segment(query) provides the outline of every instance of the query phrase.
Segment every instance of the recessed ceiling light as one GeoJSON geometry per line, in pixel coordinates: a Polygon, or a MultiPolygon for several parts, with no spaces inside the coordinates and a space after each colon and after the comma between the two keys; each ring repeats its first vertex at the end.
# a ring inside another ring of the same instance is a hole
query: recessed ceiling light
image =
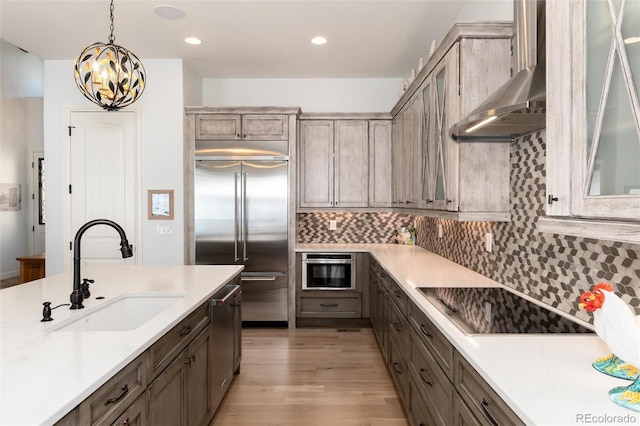
{"type": "Polygon", "coordinates": [[[176,20],[181,19],[185,17],[185,12],[177,7],[169,5],[162,5],[154,7],[154,12],[159,16],[165,19],[176,20]]]}
{"type": "Polygon", "coordinates": [[[640,41],[640,37],[630,37],[625,39],[624,38],[624,43],[627,44],[639,43],[640,41]]]}
{"type": "Polygon", "coordinates": [[[188,44],[195,45],[199,45],[203,42],[198,38],[194,37],[188,37],[183,40],[188,44]]]}
{"type": "Polygon", "coordinates": [[[314,37],[311,41],[311,43],[318,45],[322,45],[327,43],[327,39],[326,38],[321,36],[316,36],[318,37],[314,37]]]}

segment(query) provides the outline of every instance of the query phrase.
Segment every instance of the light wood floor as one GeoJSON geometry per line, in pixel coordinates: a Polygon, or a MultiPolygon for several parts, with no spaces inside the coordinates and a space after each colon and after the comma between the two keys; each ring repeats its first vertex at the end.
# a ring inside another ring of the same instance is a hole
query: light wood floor
{"type": "Polygon", "coordinates": [[[212,424],[216,426],[303,426],[409,426],[408,422],[383,359],[370,328],[354,329],[317,329],[309,328],[287,329],[258,329],[243,329],[243,349],[241,371],[235,379],[212,424]]]}

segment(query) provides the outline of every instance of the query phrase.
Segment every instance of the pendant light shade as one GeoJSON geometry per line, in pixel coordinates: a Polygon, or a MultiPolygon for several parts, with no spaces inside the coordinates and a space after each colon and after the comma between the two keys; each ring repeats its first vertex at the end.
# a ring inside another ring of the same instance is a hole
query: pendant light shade
{"type": "Polygon", "coordinates": [[[76,60],[74,66],[74,77],[77,87],[86,98],[103,108],[110,111],[121,109],[135,102],[142,94],[146,85],[146,74],[143,66],[137,56],[122,46],[114,44],[115,38],[113,34],[114,27],[113,22],[113,0],[111,0],[110,15],[111,23],[110,27],[111,33],[107,43],[97,42],[85,48],[76,60]]]}

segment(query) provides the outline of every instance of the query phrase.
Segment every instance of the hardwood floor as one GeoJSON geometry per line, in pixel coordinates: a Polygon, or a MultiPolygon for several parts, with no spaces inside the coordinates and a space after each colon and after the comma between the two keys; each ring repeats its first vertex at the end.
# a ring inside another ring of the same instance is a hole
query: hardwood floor
{"type": "Polygon", "coordinates": [[[243,329],[243,347],[241,371],[235,379],[212,424],[216,426],[295,426],[299,425],[312,426],[408,426],[409,424],[371,329],[327,329],[309,328],[287,329],[256,329],[243,329]]]}

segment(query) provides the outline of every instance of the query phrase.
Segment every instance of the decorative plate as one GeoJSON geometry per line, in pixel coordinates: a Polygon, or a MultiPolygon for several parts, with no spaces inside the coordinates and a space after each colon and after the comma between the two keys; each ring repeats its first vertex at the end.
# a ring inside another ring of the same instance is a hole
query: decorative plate
{"type": "Polygon", "coordinates": [[[407,90],[409,86],[409,82],[407,78],[402,78],[400,82],[399,89],[399,96],[401,97],[407,90]]]}

